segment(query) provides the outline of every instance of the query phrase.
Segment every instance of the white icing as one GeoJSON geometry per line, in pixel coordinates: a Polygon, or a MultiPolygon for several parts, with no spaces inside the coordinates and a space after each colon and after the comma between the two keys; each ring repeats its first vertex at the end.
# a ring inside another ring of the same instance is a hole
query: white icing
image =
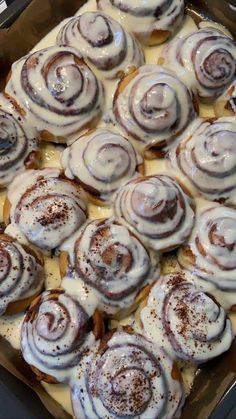
{"type": "MultiPolygon", "coordinates": [[[[184,270],[184,275],[187,275],[188,280],[192,282],[201,290],[214,296],[219,303],[228,313],[230,315],[229,311],[232,306],[236,303],[236,292],[231,291],[229,292],[220,289],[213,283],[202,279],[193,273],[184,270]]],[[[179,264],[175,255],[174,257],[170,257],[162,259],[162,274],[167,275],[171,273],[183,272],[183,270],[179,264]]]]}
{"type": "MultiPolygon", "coordinates": [[[[11,204],[10,218],[13,226],[13,231],[18,230],[31,242],[44,250],[49,250],[57,247],[86,220],[85,210],[86,206],[81,188],[60,178],[60,173],[59,169],[47,168],[40,171],[29,171],[25,174],[18,176],[10,186],[8,192],[8,198],[11,204]]],[[[12,232],[9,226],[6,230],[12,232]]]]}
{"type": "Polygon", "coordinates": [[[147,177],[141,177],[133,180],[121,187],[116,196],[114,204],[114,210],[116,215],[120,221],[126,224],[149,246],[155,250],[166,250],[171,247],[179,245],[184,242],[191,232],[194,222],[194,212],[190,205],[193,204],[191,200],[183,191],[175,179],[162,175],[147,177]]]}
{"type": "Polygon", "coordinates": [[[71,402],[70,389],[68,385],[62,384],[49,384],[42,381],[41,380],[41,384],[48,394],[61,405],[62,405],[64,410],[72,416],[73,416],[73,412],[71,402]]]}
{"type": "Polygon", "coordinates": [[[233,117],[225,117],[212,122],[204,121],[197,127],[191,136],[187,136],[174,148],[170,151],[170,158],[173,168],[180,170],[182,175],[188,178],[192,185],[191,190],[195,195],[201,195],[210,200],[225,198],[230,203],[236,204],[236,123],[233,117]]]}
{"type": "Polygon", "coordinates": [[[138,156],[133,147],[124,137],[114,131],[100,128],[81,137],[63,152],[62,156],[61,163],[65,171],[65,175],[69,178],[78,180],[89,192],[96,195],[103,200],[108,200],[116,190],[128,180],[137,174],[137,167],[142,158],[138,156]]]}
{"type": "Polygon", "coordinates": [[[129,33],[125,31],[119,23],[104,13],[100,12],[85,12],[79,16],[66,20],[57,37],[57,43],[60,45],[67,45],[76,48],[92,68],[96,67],[101,78],[116,78],[120,74],[125,73],[131,68],[138,67],[144,63],[144,57],[141,48],[136,40],[129,33]]]}
{"type": "Polygon", "coordinates": [[[0,93],[0,187],[7,186],[13,179],[15,177],[25,170],[25,164],[31,153],[38,150],[38,143],[36,133],[36,131],[28,125],[24,118],[18,113],[11,102],[0,93]]]}
{"type": "Polygon", "coordinates": [[[230,293],[236,289],[236,267],[235,263],[236,257],[236,248],[235,244],[236,240],[236,210],[224,206],[214,203],[208,204],[208,208],[198,208],[195,226],[187,244],[193,256],[193,262],[186,253],[185,247],[179,249],[178,256],[179,263],[185,268],[191,271],[196,275],[208,282],[213,283],[217,288],[230,293]]]}
{"type": "Polygon", "coordinates": [[[163,346],[170,356],[193,362],[202,363],[214,358],[229,349],[233,339],[231,323],[226,317],[225,310],[210,297],[193,284],[191,279],[187,273],[181,275],[177,273],[162,277],[151,289],[146,306],[141,312],[140,316],[142,321],[145,335],[150,339],[163,346]]]}
{"type": "Polygon", "coordinates": [[[21,329],[24,317],[23,313],[13,316],[1,316],[0,319],[0,332],[1,336],[9,342],[13,348],[18,350],[20,349],[21,329]]]}
{"type": "Polygon", "coordinates": [[[173,34],[182,24],[184,17],[184,0],[172,0],[168,1],[158,0],[145,1],[141,0],[135,1],[135,5],[126,0],[121,1],[117,0],[113,1],[109,0],[98,0],[97,3],[98,9],[104,10],[130,32],[131,32],[145,44],[156,44],[160,43],[159,37],[157,37],[156,42],[150,41],[151,35],[156,31],[167,31],[173,34]]]}
{"type": "Polygon", "coordinates": [[[79,278],[75,276],[74,278],[68,277],[64,277],[61,283],[61,287],[65,290],[67,294],[71,295],[78,300],[81,305],[89,316],[92,316],[94,313],[99,304],[99,297],[97,293],[93,290],[93,288],[86,284],[79,278]]]}
{"type": "Polygon", "coordinates": [[[87,333],[85,328],[89,318],[83,309],[76,300],[63,292],[51,291],[45,291],[41,296],[39,303],[34,307],[31,310],[25,318],[22,326],[21,341],[21,348],[24,359],[28,364],[37,368],[41,371],[54,377],[60,382],[68,382],[73,374],[75,368],[84,352],[94,345],[95,338],[92,332],[87,333]]]}
{"type": "Polygon", "coordinates": [[[4,238],[0,238],[0,315],[4,314],[9,304],[24,299],[29,298],[40,292],[42,288],[44,279],[44,274],[42,266],[37,260],[36,258],[29,253],[16,241],[12,241],[4,240],[4,238]]]}
{"type": "Polygon", "coordinates": [[[216,99],[233,79],[236,67],[235,61],[236,57],[236,47],[232,40],[222,32],[213,28],[201,29],[183,38],[176,38],[164,47],[162,55],[165,64],[176,71],[179,77],[183,79],[186,84],[192,89],[196,90],[201,98],[212,100],[216,99]]]}
{"type": "MultiPolygon", "coordinates": [[[[121,310],[130,307],[135,302],[135,298],[139,291],[146,285],[159,276],[159,254],[154,256],[147,251],[142,244],[125,226],[114,223],[113,219],[97,220],[88,222],[81,230],[63,244],[62,249],[69,254],[71,267],[76,269],[71,280],[71,292],[68,288],[70,279],[66,279],[67,291],[73,293],[78,286],[77,295],[82,287],[84,296],[80,295],[81,300],[98,298],[99,303],[99,307],[108,314],[112,315],[121,310]],[[86,286],[83,286],[81,279],[85,282],[86,286]]],[[[64,279],[62,283],[64,285],[64,279]]]]}
{"type": "Polygon", "coordinates": [[[147,65],[139,68],[138,72],[119,95],[115,98],[113,110],[117,120],[124,130],[135,139],[141,143],[142,147],[149,148],[155,146],[162,148],[172,142],[187,126],[190,120],[194,118],[195,114],[192,93],[178,77],[174,72],[163,67],[151,65],[147,65]]]}
{"type": "Polygon", "coordinates": [[[34,127],[41,132],[46,130],[57,137],[63,138],[64,142],[76,137],[79,130],[89,124],[91,125],[99,116],[103,105],[103,88],[101,84],[93,73],[81,59],[77,50],[71,47],[55,46],[38,51],[22,58],[13,64],[11,77],[6,86],[6,92],[20,102],[20,106],[25,110],[27,118],[34,127]]]}
{"type": "Polygon", "coordinates": [[[102,418],[130,417],[143,419],[160,417],[166,419],[179,416],[184,397],[181,383],[172,376],[173,363],[162,349],[148,341],[143,336],[136,334],[131,335],[121,330],[115,332],[107,343],[107,348],[101,353],[97,352],[84,362],[82,368],[78,372],[78,376],[72,385],[72,402],[76,419],[101,417],[102,418]]]}

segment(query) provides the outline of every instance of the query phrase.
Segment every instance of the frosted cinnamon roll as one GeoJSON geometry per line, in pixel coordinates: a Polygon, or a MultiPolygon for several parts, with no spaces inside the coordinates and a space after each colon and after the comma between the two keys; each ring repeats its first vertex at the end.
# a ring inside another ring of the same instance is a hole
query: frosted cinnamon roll
{"type": "Polygon", "coordinates": [[[235,116],[236,114],[236,79],[230,86],[217,100],[214,104],[214,107],[215,115],[219,117],[228,116],[235,116]]]}
{"type": "Polygon", "coordinates": [[[101,323],[101,319],[98,311],[91,319],[78,301],[61,289],[53,289],[45,292],[35,299],[25,316],[21,332],[21,351],[24,359],[35,373],[38,379],[50,383],[65,382],[69,381],[74,368],[86,353],[95,343],[97,338],[99,338],[103,329],[101,323]]]}
{"type": "Polygon", "coordinates": [[[24,311],[30,304],[33,299],[39,294],[43,286],[44,278],[43,259],[31,249],[29,247],[22,245],[16,240],[6,234],[0,234],[0,315],[7,314],[9,315],[24,311]]]}
{"type": "Polygon", "coordinates": [[[6,224],[9,216],[11,225],[7,226],[24,237],[29,241],[43,250],[47,251],[57,248],[68,237],[81,226],[86,219],[86,203],[82,189],[74,183],[61,177],[59,169],[48,168],[36,171],[30,171],[17,177],[12,183],[9,188],[4,210],[6,224]]]}
{"type": "Polygon", "coordinates": [[[149,176],[141,177],[132,180],[118,190],[116,195],[114,205],[114,211],[117,218],[121,223],[125,223],[136,234],[140,237],[142,241],[155,250],[168,251],[178,246],[186,240],[192,231],[195,216],[194,213],[194,203],[190,197],[185,193],[175,179],[164,175],[149,176]]]}
{"type": "Polygon", "coordinates": [[[143,170],[143,164],[141,156],[137,154],[132,144],[128,142],[126,138],[115,132],[105,128],[101,128],[96,130],[88,132],[76,141],[62,153],[62,157],[61,162],[66,176],[71,179],[76,179],[84,188],[95,203],[105,203],[110,200],[115,191],[123,184],[143,170]]]}
{"type": "Polygon", "coordinates": [[[26,169],[37,168],[40,158],[40,153],[38,145],[37,133],[33,128],[28,125],[25,119],[24,114],[15,102],[14,100],[10,100],[7,96],[0,94],[0,187],[6,187],[13,179],[13,178],[26,169]]]}
{"type": "Polygon", "coordinates": [[[155,345],[139,334],[134,333],[130,328],[122,328],[105,335],[96,352],[90,356],[84,366],[83,375],[78,370],[78,377],[74,382],[71,390],[73,410],[76,419],[85,418],[108,418],[113,419],[118,418],[161,418],[166,419],[179,417],[184,398],[180,372],[176,366],[163,349],[155,345]]]}
{"type": "Polygon", "coordinates": [[[206,209],[199,212],[196,219],[196,225],[187,243],[179,249],[178,259],[181,266],[193,272],[197,276],[208,282],[215,284],[220,289],[230,292],[236,289],[236,237],[235,233],[236,229],[236,210],[222,205],[212,204],[212,207],[206,209]]]}
{"type": "Polygon", "coordinates": [[[60,45],[66,45],[77,49],[88,63],[98,70],[100,75],[105,78],[110,79],[121,77],[131,69],[137,68],[144,63],[144,55],[142,50],[137,41],[129,33],[125,31],[119,23],[104,13],[100,12],[85,12],[85,13],[67,20],[65,24],[61,29],[57,37],[57,43],[60,45]]]}
{"type": "MultiPolygon", "coordinates": [[[[130,231],[126,227],[121,225],[113,219],[100,219],[87,222],[74,237],[70,239],[63,245],[64,253],[62,253],[60,259],[62,275],[68,275],[68,270],[74,270],[75,275],[72,274],[70,282],[74,282],[73,293],[76,286],[76,281],[80,287],[79,281],[83,281],[87,286],[88,292],[96,293],[98,300],[98,308],[109,316],[123,317],[131,311],[133,311],[136,307],[141,295],[145,294],[147,285],[160,275],[159,254],[154,256],[145,248],[140,240],[130,231]]],[[[66,288],[63,280],[62,285],[66,288]]]]}
{"type": "Polygon", "coordinates": [[[190,181],[197,194],[201,194],[209,200],[224,200],[236,202],[236,122],[234,118],[226,117],[221,119],[203,120],[196,130],[190,137],[183,140],[176,147],[172,149],[169,156],[173,168],[180,170],[182,174],[190,181]]]}
{"type": "Polygon", "coordinates": [[[195,104],[193,96],[191,92],[177,76],[174,72],[163,67],[152,65],[147,65],[141,67],[136,71],[124,78],[119,84],[114,97],[113,108],[114,114],[118,122],[125,131],[128,134],[136,140],[142,148],[147,149],[154,148],[161,149],[169,145],[177,136],[181,134],[195,115],[195,104]]]}
{"type": "Polygon", "coordinates": [[[125,0],[97,0],[97,7],[113,17],[116,20],[122,24],[128,31],[133,33],[143,44],[152,45],[156,45],[166,41],[169,37],[169,36],[174,34],[183,22],[184,18],[184,0],[149,0],[144,2],[141,0],[135,1],[135,3],[125,0]]]}
{"type": "Polygon", "coordinates": [[[149,339],[164,347],[170,356],[178,358],[187,361],[198,363],[202,363],[210,360],[218,356],[229,349],[233,339],[233,335],[230,321],[227,317],[224,310],[211,294],[205,293],[188,280],[184,273],[177,273],[164,276],[156,282],[152,288],[146,301],[145,306],[141,311],[140,315],[144,333],[149,339]]]}
{"type": "Polygon", "coordinates": [[[164,49],[159,63],[170,66],[170,68],[174,68],[176,72],[185,82],[190,88],[195,89],[202,100],[214,101],[227,87],[234,80],[236,69],[236,46],[234,42],[221,31],[211,28],[206,29],[201,29],[182,38],[177,38],[170,42],[164,49]]]}
{"type": "Polygon", "coordinates": [[[37,128],[43,140],[59,142],[66,142],[74,138],[78,131],[88,126],[95,124],[101,113],[103,102],[103,87],[90,68],[86,65],[76,49],[70,47],[54,46],[27,55],[13,64],[11,74],[5,90],[12,98],[13,96],[26,113],[26,117],[31,124],[37,128]]]}

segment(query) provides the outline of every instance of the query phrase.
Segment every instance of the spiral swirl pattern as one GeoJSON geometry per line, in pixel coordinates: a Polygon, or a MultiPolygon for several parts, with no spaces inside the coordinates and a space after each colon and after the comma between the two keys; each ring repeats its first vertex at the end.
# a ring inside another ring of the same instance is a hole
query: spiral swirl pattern
{"type": "Polygon", "coordinates": [[[159,148],[167,147],[177,136],[181,134],[195,114],[193,99],[192,93],[173,72],[163,67],[150,65],[141,67],[133,75],[123,89],[122,86],[126,79],[121,82],[115,95],[113,106],[114,113],[118,122],[125,130],[129,134],[137,140],[142,143],[143,147],[148,148],[154,147],[159,148]]]}
{"type": "Polygon", "coordinates": [[[9,304],[17,301],[35,296],[40,291],[43,286],[44,278],[44,273],[42,265],[34,253],[26,247],[21,245],[21,244],[9,236],[4,234],[5,235],[0,235],[0,315],[4,314],[9,304]]]}
{"type": "Polygon", "coordinates": [[[65,381],[69,380],[71,371],[79,361],[90,345],[94,344],[95,338],[91,331],[91,327],[89,319],[85,311],[79,303],[61,289],[46,291],[39,297],[34,302],[26,314],[23,324],[21,334],[21,348],[23,356],[26,362],[40,371],[53,377],[59,381],[65,381]]]}
{"type": "Polygon", "coordinates": [[[236,123],[234,118],[229,117],[211,121],[203,121],[192,136],[182,141],[176,148],[171,151],[170,156],[173,168],[177,167],[185,176],[187,176],[198,192],[210,200],[220,199],[222,198],[226,199],[235,194],[236,182],[236,123]]]}
{"type": "Polygon", "coordinates": [[[140,335],[120,330],[105,337],[95,355],[87,365],[84,376],[79,376],[72,388],[72,402],[76,419],[83,417],[90,418],[103,418],[107,417],[111,419],[128,417],[144,419],[165,418],[177,417],[183,402],[183,393],[181,383],[173,377],[173,363],[164,351],[150,342],[140,335]]]}
{"type": "Polygon", "coordinates": [[[28,126],[23,117],[16,113],[13,114],[10,104],[7,103],[7,99],[0,95],[0,187],[6,187],[13,179],[16,176],[27,168],[28,161],[30,165],[30,157],[38,151],[38,143],[36,133],[33,129],[28,126]]]}
{"type": "Polygon", "coordinates": [[[103,10],[124,26],[128,31],[133,33],[143,44],[154,45],[162,42],[167,39],[169,35],[175,33],[176,31],[183,21],[184,17],[184,0],[151,0],[144,2],[141,0],[135,1],[135,5],[127,0],[97,0],[97,5],[98,9],[103,10]]]}
{"type": "Polygon", "coordinates": [[[133,147],[124,137],[108,129],[101,128],[88,133],[81,137],[62,153],[62,165],[68,178],[78,180],[86,190],[103,200],[109,200],[114,192],[127,181],[137,174],[136,169],[139,164],[143,160],[138,156],[133,147]]]}
{"type": "MultiPolygon", "coordinates": [[[[75,254],[71,258],[71,263],[75,268],[76,273],[80,279],[97,291],[99,295],[100,307],[108,314],[112,314],[121,309],[129,307],[134,303],[136,295],[144,286],[152,281],[154,276],[158,277],[160,273],[159,258],[158,254],[154,260],[139,240],[126,227],[121,225],[112,219],[101,219],[88,222],[80,231],[78,236],[73,244],[75,254]]],[[[74,251],[69,250],[70,256],[74,251]]]]}
{"type": "Polygon", "coordinates": [[[190,234],[193,228],[194,218],[193,202],[185,193],[180,186],[173,178],[162,175],[150,176],[141,177],[132,180],[122,187],[121,187],[116,196],[114,207],[115,214],[121,222],[127,224],[134,232],[140,236],[142,240],[155,250],[169,250],[169,248],[175,247],[183,243],[190,234]]]}
{"type": "Polygon", "coordinates": [[[29,54],[13,64],[11,77],[6,86],[6,92],[17,100],[26,113],[29,120],[41,133],[47,131],[56,137],[69,139],[82,128],[94,122],[101,112],[103,99],[103,89],[101,84],[93,73],[80,56],[77,50],[73,48],[60,46],[54,46],[29,54]]]}
{"type": "Polygon", "coordinates": [[[211,208],[207,209],[199,214],[196,221],[196,226],[187,244],[179,249],[178,260],[182,266],[194,272],[197,276],[213,283],[219,288],[227,291],[236,289],[236,210],[224,206],[216,205],[211,208]]]}
{"type": "Polygon", "coordinates": [[[208,361],[228,350],[232,342],[233,337],[230,319],[227,318],[224,310],[216,300],[209,294],[203,292],[192,283],[187,281],[183,273],[164,276],[154,285],[150,293],[146,307],[142,310],[141,315],[145,334],[156,343],[161,342],[171,355],[181,359],[193,362],[200,363],[208,361]]]}
{"type": "Polygon", "coordinates": [[[39,171],[29,171],[25,174],[19,176],[10,186],[8,196],[11,203],[11,223],[15,225],[28,240],[42,249],[47,250],[55,249],[78,228],[79,228],[86,219],[86,205],[81,188],[70,181],[60,177],[60,171],[56,169],[46,169],[39,171]]]}
{"type": "Polygon", "coordinates": [[[171,68],[175,68],[178,75],[192,88],[196,89],[200,97],[205,100],[215,100],[226,88],[233,80],[236,70],[236,44],[222,32],[215,29],[210,28],[208,29],[201,29],[183,38],[176,38],[170,44],[165,47],[163,54],[165,61],[171,68]]]}
{"type": "Polygon", "coordinates": [[[137,41],[129,33],[125,31],[119,23],[107,15],[101,12],[86,12],[81,15],[73,18],[67,21],[58,34],[57,41],[58,45],[67,45],[76,48],[87,61],[90,64],[94,65],[96,69],[100,70],[102,76],[109,79],[115,78],[127,72],[131,68],[138,67],[144,63],[144,55],[137,41]]]}

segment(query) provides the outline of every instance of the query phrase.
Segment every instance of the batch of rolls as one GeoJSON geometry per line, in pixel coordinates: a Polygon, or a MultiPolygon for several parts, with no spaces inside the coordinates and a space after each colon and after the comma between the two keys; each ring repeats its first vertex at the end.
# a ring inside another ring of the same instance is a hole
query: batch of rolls
{"type": "Polygon", "coordinates": [[[21,354],[39,379],[51,383],[65,382],[70,385],[75,418],[170,418],[179,416],[185,397],[177,360],[187,361],[198,365],[220,355],[230,347],[233,339],[232,325],[226,313],[236,304],[236,129],[234,89],[236,66],[236,45],[229,36],[215,28],[203,28],[178,39],[178,29],[184,24],[184,0],[156,0],[136,1],[135,8],[126,0],[97,0],[97,10],[68,19],[58,32],[57,45],[31,53],[14,63],[0,100],[0,186],[8,189],[4,208],[4,227],[0,239],[0,313],[10,315],[26,311],[21,333],[21,354]],[[41,140],[65,144],[61,157],[61,169],[51,168],[39,169],[41,140]],[[43,254],[58,255],[62,280],[61,288],[44,291],[43,254]],[[156,45],[168,40],[156,65],[146,65],[143,45],[156,45]],[[166,159],[170,172],[145,176],[145,159],[166,159]],[[89,202],[113,208],[113,216],[106,219],[88,219],[89,202]],[[108,319],[120,319],[135,312],[134,323],[108,331],[107,326],[108,319]],[[198,102],[211,103],[218,118],[199,119],[198,102]],[[111,109],[104,113],[106,86],[112,80],[116,80],[111,109]],[[163,260],[169,251],[175,261],[175,269],[168,273],[163,270],[163,260]]]}

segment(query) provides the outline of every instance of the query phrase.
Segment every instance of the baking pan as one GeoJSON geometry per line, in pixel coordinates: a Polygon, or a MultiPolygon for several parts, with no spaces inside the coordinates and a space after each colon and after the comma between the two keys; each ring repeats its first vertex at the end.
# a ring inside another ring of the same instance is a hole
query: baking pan
{"type": "Polygon", "coordinates": [[[7,9],[2,12],[0,16],[0,28],[5,28],[10,26],[27,6],[31,1],[32,0],[14,0],[7,8],[7,9]]]}
{"type": "MultiPolygon", "coordinates": [[[[200,368],[194,383],[193,389],[188,399],[182,415],[182,419],[236,419],[236,340],[230,350],[219,359],[215,360],[200,368]]],[[[24,35],[28,42],[23,45],[20,38],[19,46],[13,43],[7,45],[7,30],[5,47],[8,53],[7,57],[9,65],[27,51],[64,17],[71,15],[79,8],[80,0],[32,0],[15,0],[0,16],[0,28],[9,27],[26,7],[23,14],[26,19],[31,20],[33,8],[36,3],[41,8],[35,8],[34,13],[37,29],[33,35],[27,27],[24,35]],[[45,12],[44,7],[47,2],[52,13],[49,17],[45,12]],[[60,7],[63,14],[60,16],[60,7]]],[[[22,382],[0,366],[0,419],[50,419],[54,417],[61,419],[60,414],[51,415],[33,391],[22,382]]],[[[217,20],[225,25],[236,35],[236,0],[230,0],[230,3],[224,0],[197,0],[189,5],[195,15],[203,11],[205,16],[217,20]]],[[[0,54],[4,47],[4,43],[0,41],[0,54]]],[[[13,32],[17,31],[15,24],[9,32],[13,32]]]]}

